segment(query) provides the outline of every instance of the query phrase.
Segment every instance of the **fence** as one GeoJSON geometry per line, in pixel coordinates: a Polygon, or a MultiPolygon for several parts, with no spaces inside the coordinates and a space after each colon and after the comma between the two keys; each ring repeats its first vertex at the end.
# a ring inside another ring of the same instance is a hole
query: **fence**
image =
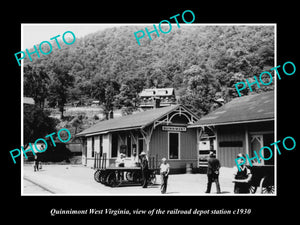
{"type": "MultiPolygon", "coordinates": [[[[106,169],[107,163],[107,154],[105,153],[102,154],[102,156],[98,153],[95,152],[94,159],[94,169],[106,169]]],[[[156,156],[150,156],[148,159],[149,170],[150,169],[157,169],[158,167],[158,155],[154,155],[156,156]]]]}
{"type": "Polygon", "coordinates": [[[106,167],[106,161],[107,157],[106,153],[103,153],[101,157],[100,153],[95,153],[94,158],[94,169],[105,169],[106,167]]]}
{"type": "Polygon", "coordinates": [[[148,158],[149,166],[150,169],[157,169],[158,167],[158,155],[156,154],[155,156],[151,156],[148,158]]]}

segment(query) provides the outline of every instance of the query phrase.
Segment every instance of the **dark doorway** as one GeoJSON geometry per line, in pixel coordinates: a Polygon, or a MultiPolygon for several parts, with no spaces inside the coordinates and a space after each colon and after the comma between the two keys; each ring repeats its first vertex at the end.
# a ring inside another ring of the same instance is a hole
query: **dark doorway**
{"type": "Polygon", "coordinates": [[[179,133],[169,133],[169,159],[179,159],[179,133]]]}

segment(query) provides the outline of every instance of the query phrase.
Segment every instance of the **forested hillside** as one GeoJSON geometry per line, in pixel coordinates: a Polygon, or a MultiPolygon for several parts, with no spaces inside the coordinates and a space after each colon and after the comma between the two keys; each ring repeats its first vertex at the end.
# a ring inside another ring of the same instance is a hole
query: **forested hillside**
{"type": "MultiPolygon", "coordinates": [[[[212,104],[212,99],[221,97],[228,101],[237,96],[234,84],[247,78],[251,78],[274,66],[274,28],[270,26],[195,26],[174,27],[169,34],[162,34],[158,37],[152,33],[153,41],[146,36],[140,40],[142,45],[138,45],[133,33],[144,28],[143,26],[127,26],[111,28],[76,39],[74,44],[67,46],[62,44],[62,49],[58,49],[53,43],[53,51],[48,55],[41,55],[39,59],[35,54],[31,63],[27,58],[25,62],[24,75],[24,96],[33,97],[38,104],[42,106],[46,98],[50,106],[58,105],[63,113],[63,108],[66,103],[79,100],[85,102],[92,100],[100,100],[104,109],[108,111],[114,108],[126,108],[132,111],[138,104],[137,94],[144,88],[157,87],[174,87],[181,103],[185,104],[199,115],[208,114],[212,104]]],[[[265,91],[275,88],[271,85],[254,91],[265,91]]],[[[249,90],[245,89],[243,93],[247,95],[249,90]]],[[[153,29],[150,25],[149,30],[153,29]]]]}

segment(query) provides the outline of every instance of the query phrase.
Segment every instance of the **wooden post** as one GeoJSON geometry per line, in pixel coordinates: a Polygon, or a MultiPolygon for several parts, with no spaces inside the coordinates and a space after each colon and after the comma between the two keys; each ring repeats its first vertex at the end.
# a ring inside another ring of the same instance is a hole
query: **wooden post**
{"type": "Polygon", "coordinates": [[[151,126],[145,129],[143,128],[141,128],[141,132],[144,139],[145,139],[146,147],[146,152],[147,156],[149,154],[150,146],[150,142],[151,138],[154,128],[153,123],[151,126]]]}
{"type": "Polygon", "coordinates": [[[98,154],[95,154],[94,161],[94,170],[96,167],[97,155],[98,154]]]}

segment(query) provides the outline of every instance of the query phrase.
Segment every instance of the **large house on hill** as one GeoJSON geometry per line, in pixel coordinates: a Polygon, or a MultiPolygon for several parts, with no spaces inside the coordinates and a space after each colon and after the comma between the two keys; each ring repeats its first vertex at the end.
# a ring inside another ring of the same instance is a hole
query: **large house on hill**
{"type": "Polygon", "coordinates": [[[148,109],[173,105],[177,104],[175,92],[174,88],[154,88],[150,89],[144,89],[139,95],[141,101],[140,102],[140,108],[144,109],[148,109]]]}

